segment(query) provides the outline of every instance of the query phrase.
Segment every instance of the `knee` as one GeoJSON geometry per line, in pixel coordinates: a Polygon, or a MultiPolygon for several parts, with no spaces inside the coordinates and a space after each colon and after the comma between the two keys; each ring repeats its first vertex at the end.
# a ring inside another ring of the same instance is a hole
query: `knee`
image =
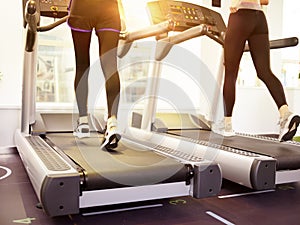
{"type": "Polygon", "coordinates": [[[259,70],[257,70],[257,77],[264,82],[269,81],[267,80],[274,78],[272,77],[276,77],[275,76],[271,70],[270,67],[269,69],[259,70]]]}

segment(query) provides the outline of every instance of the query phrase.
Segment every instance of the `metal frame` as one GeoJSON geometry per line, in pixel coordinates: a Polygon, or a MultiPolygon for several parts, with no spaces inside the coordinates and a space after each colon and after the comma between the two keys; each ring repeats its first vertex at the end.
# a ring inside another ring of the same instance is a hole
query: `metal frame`
{"type": "MultiPolygon", "coordinates": [[[[21,129],[16,131],[15,136],[15,142],[18,150],[35,192],[45,212],[50,216],[57,216],[78,213],[81,208],[124,203],[190,195],[196,198],[200,198],[215,195],[220,191],[222,178],[220,168],[217,164],[210,162],[209,166],[206,162],[199,162],[187,175],[185,181],[172,183],[163,183],[150,185],[109,189],[90,191],[82,191],[81,187],[84,180],[81,173],[75,166],[56,151],[55,147],[51,146],[38,135],[46,135],[46,131],[42,130],[40,134],[36,131],[32,130],[36,122],[35,94],[36,60],[37,55],[36,50],[37,31],[46,31],[52,29],[66,21],[67,16],[47,26],[39,27],[40,8],[35,1],[28,0],[24,9],[24,25],[27,31],[27,38],[24,59],[23,77],[22,114],[22,124],[21,129]]],[[[156,25],[151,35],[161,31],[161,29],[169,29],[169,24],[165,24],[161,27],[156,25]]],[[[156,150],[146,145],[147,150],[152,151],[156,150]]],[[[44,128],[40,124],[36,127],[44,128]]],[[[48,3],[51,4],[56,2],[54,1],[48,3]]],[[[42,6],[48,8],[46,4],[42,6]]],[[[125,37],[129,38],[130,34],[125,37]]]]}
{"type": "MultiPolygon", "coordinates": [[[[266,156],[258,154],[253,154],[246,151],[232,148],[225,148],[221,146],[209,147],[207,143],[204,144],[197,140],[187,139],[178,137],[180,145],[184,145],[187,149],[193,149],[194,151],[191,156],[195,154],[204,158],[208,148],[212,149],[216,153],[213,161],[221,165],[223,177],[230,180],[248,187],[259,190],[266,189],[272,189],[276,184],[281,182],[300,181],[300,171],[276,171],[276,159],[266,156]],[[292,176],[287,179],[283,178],[288,174],[292,176]],[[190,148],[186,147],[190,144],[190,148]]],[[[223,45],[224,41],[225,33],[220,32],[217,36],[210,32],[209,26],[205,24],[200,25],[187,29],[173,36],[161,38],[157,41],[155,55],[155,60],[149,74],[149,80],[147,88],[149,98],[146,104],[142,115],[134,114],[140,117],[136,120],[141,121],[140,128],[144,131],[128,129],[126,133],[132,138],[137,137],[144,137],[140,133],[152,132],[152,134],[145,135],[146,139],[142,139],[149,143],[158,143],[156,139],[159,137],[160,141],[164,135],[164,142],[165,146],[170,146],[174,139],[165,134],[157,134],[153,132],[153,128],[156,128],[157,95],[159,84],[159,80],[161,68],[161,62],[167,55],[174,45],[195,37],[207,36],[221,45],[223,45]]],[[[222,86],[224,72],[223,55],[222,53],[219,63],[217,86],[222,86]]],[[[213,111],[218,107],[218,97],[221,90],[216,90],[215,98],[213,101],[213,111]]],[[[294,46],[298,44],[298,38],[287,38],[288,46],[294,46]]],[[[270,41],[271,48],[279,48],[282,40],[270,41]]],[[[138,39],[143,36],[136,31],[128,42],[138,39]],[[134,34],[138,34],[135,39],[134,34]]],[[[167,4],[174,1],[166,1],[159,4],[167,4]]],[[[245,46],[245,51],[248,51],[248,46],[245,46]]],[[[175,4],[181,4],[177,0],[175,4]]],[[[160,130],[166,130],[164,127],[160,130]]],[[[172,23],[176,24],[176,20],[172,23]]]]}

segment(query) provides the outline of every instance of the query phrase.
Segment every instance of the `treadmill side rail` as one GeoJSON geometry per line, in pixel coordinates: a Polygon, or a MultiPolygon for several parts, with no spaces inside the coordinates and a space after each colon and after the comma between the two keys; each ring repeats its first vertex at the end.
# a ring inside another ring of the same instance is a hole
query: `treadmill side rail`
{"type": "Polygon", "coordinates": [[[221,169],[219,165],[219,164],[212,162],[210,163],[203,163],[194,166],[194,172],[193,193],[193,197],[197,198],[201,198],[215,196],[220,192],[222,183],[222,178],[221,169]]]}
{"type": "Polygon", "coordinates": [[[61,157],[54,150],[48,149],[41,149],[37,146],[33,146],[29,141],[31,136],[24,134],[18,129],[15,134],[15,141],[18,151],[31,182],[38,199],[42,205],[43,209],[47,215],[52,217],[57,216],[71,214],[75,214],[79,212],[80,179],[80,174],[73,168],[61,157]],[[52,164],[48,161],[52,161],[52,164]]]}

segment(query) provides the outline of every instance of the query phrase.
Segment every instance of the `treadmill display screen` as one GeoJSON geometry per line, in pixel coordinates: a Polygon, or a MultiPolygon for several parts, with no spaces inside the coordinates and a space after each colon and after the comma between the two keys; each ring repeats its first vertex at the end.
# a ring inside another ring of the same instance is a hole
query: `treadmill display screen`
{"type": "MultiPolygon", "coordinates": [[[[36,3],[36,5],[37,9],[41,16],[51,17],[56,18],[61,18],[68,15],[68,11],[69,1],[71,0],[37,0],[36,3]]],[[[24,12],[27,1],[30,1],[28,0],[22,0],[23,2],[23,12],[24,12]]]]}
{"type": "Polygon", "coordinates": [[[164,0],[166,1],[155,1],[147,3],[147,5],[152,23],[155,24],[160,23],[169,19],[174,20],[176,24],[175,31],[183,31],[192,27],[203,24],[207,25],[212,32],[217,33],[225,32],[226,26],[220,14],[214,11],[204,7],[190,3],[178,1],[164,0]]]}
{"type": "Polygon", "coordinates": [[[68,14],[68,10],[69,0],[41,0],[39,1],[40,5],[40,8],[41,16],[45,16],[49,17],[60,18],[65,16],[68,14]]]}

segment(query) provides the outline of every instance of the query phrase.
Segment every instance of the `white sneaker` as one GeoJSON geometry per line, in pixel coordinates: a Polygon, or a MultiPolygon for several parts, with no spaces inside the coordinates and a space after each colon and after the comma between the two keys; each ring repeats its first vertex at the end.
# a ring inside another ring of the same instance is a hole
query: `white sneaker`
{"type": "Polygon", "coordinates": [[[90,137],[90,131],[89,124],[87,123],[82,123],[78,122],[80,121],[78,118],[77,122],[77,126],[73,133],[73,135],[79,138],[83,138],[90,137]]]}
{"type": "Polygon", "coordinates": [[[117,120],[115,116],[111,116],[107,121],[107,125],[106,130],[104,136],[104,140],[101,147],[103,149],[112,149],[117,147],[118,145],[119,140],[121,139],[121,135],[119,133],[117,129],[117,120]]]}
{"type": "Polygon", "coordinates": [[[224,119],[215,123],[214,121],[211,126],[211,130],[215,133],[226,137],[234,136],[235,134],[235,133],[232,128],[232,123],[229,123],[225,124],[224,119]]]}
{"type": "Polygon", "coordinates": [[[280,142],[291,140],[293,138],[297,131],[297,128],[300,122],[300,117],[297,115],[290,112],[280,119],[280,129],[279,138],[278,138],[280,142]]]}

